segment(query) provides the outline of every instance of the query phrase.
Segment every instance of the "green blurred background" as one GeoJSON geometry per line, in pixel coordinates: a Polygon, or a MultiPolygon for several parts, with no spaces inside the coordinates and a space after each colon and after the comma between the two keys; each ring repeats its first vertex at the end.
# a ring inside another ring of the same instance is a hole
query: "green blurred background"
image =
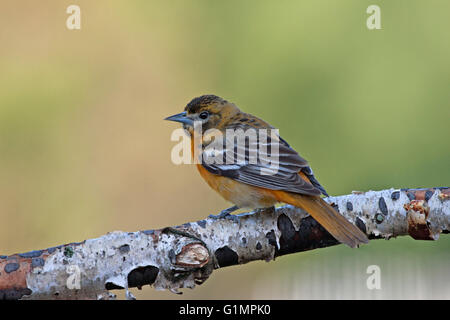
{"type": "MultiPolygon", "coordinates": [[[[377,190],[392,187],[431,187],[449,185],[450,53],[450,2],[409,0],[281,1],[124,1],[7,1],[3,0],[0,9],[0,254],[12,254],[100,236],[112,230],[133,231],[174,225],[198,220],[229,205],[207,187],[193,166],[172,164],[170,135],[175,126],[161,119],[181,111],[191,98],[206,93],[214,93],[236,103],[245,111],[256,114],[279,128],[282,136],[310,162],[318,178],[331,195],[347,194],[353,190],[377,190]],[[70,31],[66,27],[66,9],[71,3],[81,6],[81,30],[70,31]],[[381,6],[382,30],[368,31],[366,9],[371,3],[381,6]]],[[[193,299],[270,298],[450,298],[450,235],[442,235],[438,242],[415,241],[409,238],[374,241],[356,251],[340,246],[282,257],[271,263],[259,262],[217,270],[205,284],[180,296],[146,287],[132,292],[139,298],[188,298],[193,299]],[[366,267],[373,264],[380,265],[382,289],[370,291],[366,287],[366,267]]]]}

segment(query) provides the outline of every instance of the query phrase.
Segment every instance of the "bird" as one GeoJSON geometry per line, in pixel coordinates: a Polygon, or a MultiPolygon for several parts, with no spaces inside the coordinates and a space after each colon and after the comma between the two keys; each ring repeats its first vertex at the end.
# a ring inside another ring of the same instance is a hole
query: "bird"
{"type": "Polygon", "coordinates": [[[222,211],[216,218],[225,218],[230,216],[232,212],[242,208],[261,210],[272,208],[279,203],[285,203],[303,209],[311,216],[337,240],[353,248],[368,243],[367,235],[338,212],[320,196],[328,196],[327,192],[318,181],[307,161],[303,158],[277,133],[276,129],[262,119],[240,110],[237,105],[213,94],[209,94],[194,98],[188,103],[182,112],[166,118],[165,120],[181,123],[184,130],[191,138],[191,149],[193,153],[196,147],[200,148],[201,154],[207,154],[209,149],[210,158],[203,156],[195,163],[201,176],[211,188],[221,195],[225,199],[235,205],[222,211]],[[230,146],[225,143],[230,132],[235,132],[240,129],[244,132],[249,129],[257,131],[264,130],[271,131],[266,142],[258,135],[256,140],[245,139],[245,143],[239,147],[230,146]],[[261,155],[264,145],[267,149],[271,148],[276,142],[278,149],[278,160],[276,168],[269,167],[268,161],[255,160],[247,154],[237,162],[238,152],[248,152],[256,150],[257,156],[261,155]],[[194,141],[195,129],[201,135],[205,135],[209,132],[214,132],[223,136],[219,139],[200,139],[197,147],[194,141]],[[221,142],[225,149],[211,148],[212,141],[221,142]],[[224,161],[211,161],[211,154],[224,161]],[[200,129],[196,129],[196,123],[200,129]]]}

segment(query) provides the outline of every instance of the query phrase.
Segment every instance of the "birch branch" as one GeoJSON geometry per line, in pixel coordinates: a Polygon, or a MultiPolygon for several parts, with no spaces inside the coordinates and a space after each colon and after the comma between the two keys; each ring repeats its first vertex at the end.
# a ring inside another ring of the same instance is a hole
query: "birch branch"
{"type": "MultiPolygon", "coordinates": [[[[151,285],[157,289],[168,289],[176,293],[179,288],[191,288],[204,282],[215,269],[233,265],[243,264],[256,260],[270,261],[282,255],[340,244],[311,217],[299,208],[286,205],[273,210],[245,213],[236,216],[232,219],[207,219],[164,229],[133,232],[114,231],[98,238],[41,250],[7,256],[0,256],[0,299],[109,299],[115,296],[108,291],[114,289],[126,289],[127,297],[132,298],[127,288],[151,285]]],[[[418,240],[437,240],[440,233],[450,233],[450,188],[430,188],[426,189],[408,189],[359,192],[325,199],[350,221],[355,224],[372,239],[409,235],[418,240]]]]}

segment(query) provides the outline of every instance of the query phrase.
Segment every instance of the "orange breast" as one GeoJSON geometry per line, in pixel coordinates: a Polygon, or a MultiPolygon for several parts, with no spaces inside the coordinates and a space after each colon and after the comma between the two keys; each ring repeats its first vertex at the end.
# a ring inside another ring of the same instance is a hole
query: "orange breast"
{"type": "Polygon", "coordinates": [[[241,208],[249,208],[253,209],[258,208],[266,208],[274,205],[278,202],[270,190],[245,184],[226,177],[215,175],[206,170],[201,164],[197,164],[198,171],[211,188],[217,192],[225,199],[231,202],[241,208]]]}

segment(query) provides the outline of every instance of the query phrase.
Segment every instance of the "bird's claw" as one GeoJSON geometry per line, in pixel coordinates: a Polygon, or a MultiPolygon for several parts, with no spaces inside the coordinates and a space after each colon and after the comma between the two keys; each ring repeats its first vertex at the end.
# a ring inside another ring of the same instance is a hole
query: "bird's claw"
{"type": "Polygon", "coordinates": [[[220,212],[219,214],[215,215],[209,215],[208,217],[215,220],[224,219],[230,220],[236,222],[240,221],[239,220],[237,216],[230,214],[234,211],[238,209],[234,207],[231,207],[220,212]]]}
{"type": "Polygon", "coordinates": [[[256,209],[254,212],[257,214],[269,213],[273,213],[275,210],[275,206],[270,206],[272,207],[260,208],[256,209]]]}

